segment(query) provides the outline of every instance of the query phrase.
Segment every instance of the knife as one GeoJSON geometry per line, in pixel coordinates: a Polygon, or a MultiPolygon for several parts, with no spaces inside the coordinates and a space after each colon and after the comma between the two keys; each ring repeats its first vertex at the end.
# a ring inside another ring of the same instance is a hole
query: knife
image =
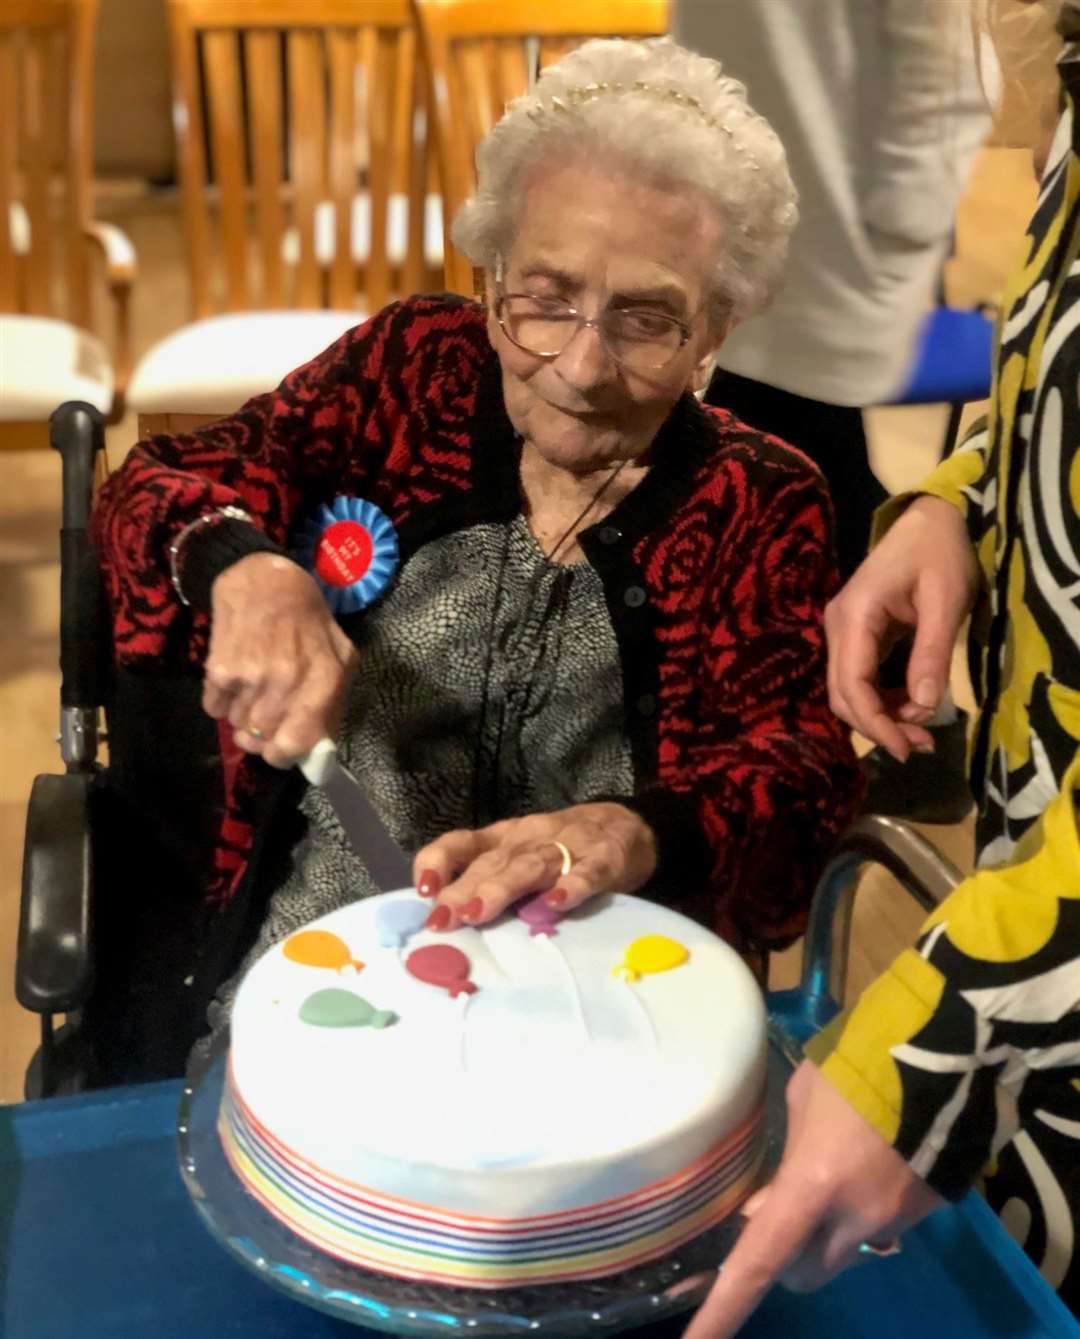
{"type": "Polygon", "coordinates": [[[354,851],[364,862],[375,883],[382,892],[395,891],[414,886],[411,863],[387,829],[362,786],[340,761],[334,741],[325,736],[297,764],[309,783],[320,788],[327,797],[354,851]]]}

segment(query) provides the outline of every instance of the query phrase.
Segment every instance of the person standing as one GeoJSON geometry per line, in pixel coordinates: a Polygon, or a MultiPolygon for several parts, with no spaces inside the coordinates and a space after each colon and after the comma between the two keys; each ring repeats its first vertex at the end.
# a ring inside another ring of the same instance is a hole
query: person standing
{"type": "MultiPolygon", "coordinates": [[[[674,0],[673,27],[677,41],[720,60],[726,72],[743,82],[784,143],[801,203],[784,286],[768,311],[733,331],[722,347],[705,399],[803,450],[822,470],[834,501],[838,563],[846,580],[867,553],[873,512],[888,496],[870,467],[862,410],[898,394],[912,359],[920,322],[931,303],[951,241],[956,205],[976,151],[987,134],[989,118],[967,27],[966,7],[925,0],[674,0]]],[[[966,719],[948,699],[932,731],[933,756],[917,754],[904,769],[879,749],[866,762],[869,810],[933,822],[957,822],[971,806],[964,770],[966,719]]],[[[898,655],[882,671],[888,687],[902,687],[905,657],[898,655]]]]}
{"type": "Polygon", "coordinates": [[[788,1088],[788,1134],[775,1180],[744,1208],[751,1220],[685,1339],[731,1339],[774,1279],[803,1291],[820,1286],[869,1254],[894,1255],[902,1248],[897,1236],[941,1204],[980,1182],[990,1204],[1068,1307],[1080,1316],[1080,623],[1076,580],[1080,567],[1080,424],[1077,390],[1080,368],[1080,0],[980,0],[993,34],[1023,34],[1014,50],[1033,79],[1041,58],[1050,84],[1058,5],[1061,86],[1045,99],[1033,85],[1031,108],[1065,104],[1052,144],[1041,146],[1042,185],[1021,268],[1006,295],[990,418],[911,495],[893,500],[882,519],[889,530],[827,611],[831,705],[844,720],[902,758],[923,736],[928,711],[914,699],[920,685],[931,702],[944,690],[954,641],[969,610],[980,713],[971,773],[979,796],[978,867],[926,920],[917,939],[849,1010],[813,1039],[788,1088]],[[873,673],[898,624],[915,628],[906,702],[896,710],[880,697],[873,673]]]}

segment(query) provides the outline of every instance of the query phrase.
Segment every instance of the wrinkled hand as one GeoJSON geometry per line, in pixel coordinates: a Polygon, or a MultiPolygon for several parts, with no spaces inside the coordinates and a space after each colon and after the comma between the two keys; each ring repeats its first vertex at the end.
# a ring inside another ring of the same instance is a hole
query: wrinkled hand
{"type": "Polygon", "coordinates": [[[945,1203],[908,1166],[897,1152],[849,1105],[810,1062],[802,1062],[787,1089],[788,1131],[784,1157],[773,1181],[743,1206],[749,1221],[708,1296],[685,1333],[684,1339],[730,1339],[776,1281],[795,1291],[813,1291],[864,1258],[857,1249],[862,1241],[884,1244],[945,1203]]]}
{"type": "Polygon", "coordinates": [[[203,708],[215,719],[227,718],[236,731],[237,744],[277,767],[289,767],[324,735],[334,736],[348,679],[356,663],[356,649],[334,621],[314,580],[300,566],[278,555],[259,553],[247,556],[220,573],[211,587],[211,633],[203,693],[203,708]]]}
{"type": "Polygon", "coordinates": [[[618,803],[599,802],[579,805],[558,811],[502,821],[481,829],[451,831],[420,850],[413,867],[419,893],[436,899],[429,928],[451,930],[462,924],[476,925],[489,921],[525,895],[547,892],[550,904],[558,911],[570,910],[596,894],[615,891],[631,892],[642,886],[654,872],[658,859],[653,830],[637,815],[618,803]],[[562,854],[554,842],[563,842],[574,860],[569,874],[561,876],[562,854]]]}
{"type": "Polygon", "coordinates": [[[905,761],[911,750],[931,751],[933,739],[924,727],[943,696],[948,683],[952,653],[960,627],[973,605],[978,583],[978,568],[960,511],[940,499],[924,495],[910,506],[826,609],[825,621],[829,650],[828,683],[832,711],[867,738],[885,747],[898,761],[905,761]],[[882,700],[875,680],[882,659],[906,627],[916,629],[907,674],[908,701],[891,705],[882,700]]]}

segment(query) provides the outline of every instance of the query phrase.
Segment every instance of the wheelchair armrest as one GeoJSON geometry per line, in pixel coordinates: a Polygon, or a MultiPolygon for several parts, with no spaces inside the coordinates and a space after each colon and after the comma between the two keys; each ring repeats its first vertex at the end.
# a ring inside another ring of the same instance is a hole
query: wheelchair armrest
{"type": "Polygon", "coordinates": [[[27,815],[16,967],[16,997],[23,1007],[38,1014],[68,1013],[84,1005],[91,987],[90,912],[93,879],[89,811],[93,773],[75,772],[62,775],[39,775],[34,781],[27,815]]]}
{"type": "Polygon", "coordinates": [[[861,818],[843,834],[815,889],[804,945],[801,982],[797,989],[775,992],[768,999],[777,1036],[794,1064],[801,1057],[801,1046],[841,1008],[847,980],[852,910],[860,876],[867,865],[877,864],[887,868],[927,912],[933,910],[963,880],[960,871],[918,832],[904,823],[883,816],[868,815],[861,818]]]}
{"type": "Polygon", "coordinates": [[[801,988],[811,1000],[830,1000],[838,1006],[843,999],[846,986],[852,909],[859,879],[866,866],[876,864],[886,868],[928,913],[934,909],[963,880],[960,871],[916,830],[898,820],[868,814],[860,819],[842,836],[815,890],[805,941],[801,988]]]}

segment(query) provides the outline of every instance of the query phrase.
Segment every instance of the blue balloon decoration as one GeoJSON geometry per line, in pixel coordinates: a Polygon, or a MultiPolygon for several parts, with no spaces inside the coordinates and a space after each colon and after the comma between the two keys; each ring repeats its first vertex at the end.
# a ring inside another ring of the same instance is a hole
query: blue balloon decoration
{"type": "Polygon", "coordinates": [[[419,899],[404,899],[381,903],[376,910],[376,931],[379,944],[384,947],[393,948],[402,947],[410,937],[422,929],[429,915],[430,907],[419,899]]]}

